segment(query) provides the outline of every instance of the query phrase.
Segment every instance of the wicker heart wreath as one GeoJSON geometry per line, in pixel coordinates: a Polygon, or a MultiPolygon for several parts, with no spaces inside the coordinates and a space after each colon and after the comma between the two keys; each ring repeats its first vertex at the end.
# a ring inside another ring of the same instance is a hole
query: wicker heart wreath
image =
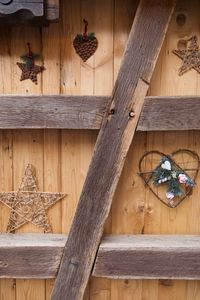
{"type": "Polygon", "coordinates": [[[193,187],[195,186],[195,181],[197,177],[200,165],[199,155],[195,152],[187,149],[181,149],[176,151],[169,155],[167,155],[159,151],[150,151],[145,153],[141,158],[139,164],[139,174],[143,180],[145,184],[156,197],[164,204],[171,208],[177,207],[187,196],[191,195],[193,187]]]}

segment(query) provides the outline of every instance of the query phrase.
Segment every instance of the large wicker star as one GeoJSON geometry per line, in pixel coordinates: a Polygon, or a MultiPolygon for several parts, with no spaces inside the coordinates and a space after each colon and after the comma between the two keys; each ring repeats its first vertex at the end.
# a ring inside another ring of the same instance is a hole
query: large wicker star
{"type": "Polygon", "coordinates": [[[45,70],[46,69],[42,66],[39,66],[34,64],[31,68],[26,64],[25,63],[21,63],[17,62],[17,64],[22,71],[21,77],[20,80],[21,81],[28,79],[31,79],[36,85],[37,83],[37,75],[45,70]]]}
{"type": "Polygon", "coordinates": [[[186,49],[183,49],[173,50],[173,53],[183,60],[183,64],[180,68],[179,70],[179,74],[180,76],[182,75],[193,68],[194,69],[199,73],[200,73],[200,52],[199,47],[197,43],[197,38],[198,37],[194,36],[187,40],[181,41],[183,46],[185,41],[185,43],[186,49]],[[189,45],[187,48],[187,44],[189,41],[189,45]]]}
{"type": "Polygon", "coordinates": [[[7,232],[11,232],[15,230],[28,222],[29,222],[41,228],[45,232],[51,232],[51,228],[46,214],[46,210],[67,195],[59,193],[50,193],[38,192],[36,182],[35,170],[33,166],[29,164],[26,169],[22,181],[21,185],[18,191],[14,192],[6,192],[0,193],[0,202],[1,202],[8,206],[11,210],[10,216],[7,228],[7,232]]]}

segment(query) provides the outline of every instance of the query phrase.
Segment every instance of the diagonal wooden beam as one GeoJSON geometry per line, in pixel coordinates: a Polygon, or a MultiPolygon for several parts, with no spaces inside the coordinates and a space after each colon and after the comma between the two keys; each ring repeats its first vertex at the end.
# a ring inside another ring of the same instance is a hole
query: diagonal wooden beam
{"type": "Polygon", "coordinates": [[[51,300],[78,300],[82,299],[89,277],[102,234],[105,221],[108,215],[114,194],[124,163],[129,147],[133,138],[146,93],[148,89],[150,80],[157,60],[174,7],[174,0],[142,0],[139,5],[130,34],[123,60],[115,85],[109,106],[105,115],[95,147],[94,153],[80,198],[76,212],[64,250],[63,256],[58,274],[52,294],[51,300]]]}

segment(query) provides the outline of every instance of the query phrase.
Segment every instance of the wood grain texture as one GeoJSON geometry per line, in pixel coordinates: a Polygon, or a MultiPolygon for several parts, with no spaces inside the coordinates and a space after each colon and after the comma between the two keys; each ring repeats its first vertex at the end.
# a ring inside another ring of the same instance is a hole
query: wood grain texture
{"type": "MultiPolygon", "coordinates": [[[[114,83],[113,76],[113,69],[114,65],[113,56],[114,30],[114,0],[102,0],[100,1],[93,1],[92,10],[90,6],[91,4],[89,1],[84,3],[84,10],[82,10],[82,17],[86,16],[86,19],[92,21],[90,27],[95,33],[98,39],[99,46],[95,54],[92,58],[93,62],[93,68],[90,69],[90,74],[94,73],[94,87],[90,86],[88,87],[86,80],[88,80],[88,75],[84,81],[85,93],[90,88],[90,92],[96,95],[111,95],[114,83]],[[99,15],[103,15],[103,19],[98,17],[99,15]]],[[[90,292],[90,299],[99,300],[111,300],[111,287],[110,280],[103,278],[97,278],[91,277],[88,285],[90,292]]],[[[111,233],[112,219],[110,213],[104,227],[104,233],[111,233]]],[[[84,69],[89,75],[88,64],[83,64],[84,69]]],[[[106,105],[107,106],[109,99],[107,99],[106,105]]],[[[133,17],[131,21],[133,22],[133,17]]]]}
{"type": "Polygon", "coordinates": [[[163,279],[200,279],[200,237],[191,235],[183,236],[169,236],[164,235],[160,236],[150,235],[120,236],[115,235],[111,236],[105,236],[100,245],[92,275],[99,277],[105,277],[117,279],[163,279]]]}
{"type": "Polygon", "coordinates": [[[64,251],[63,257],[59,271],[52,294],[52,299],[82,299],[86,286],[101,236],[104,224],[109,212],[112,200],[123,166],[126,155],[133,137],[134,133],[152,73],[174,8],[174,3],[171,1],[147,1],[149,2],[141,1],[130,34],[129,39],[122,64],[118,75],[110,104],[98,137],[93,156],[82,192],[64,251]],[[129,113],[133,108],[135,112],[135,118],[129,118],[129,113]],[[110,116],[110,109],[113,109],[115,113],[110,116]],[[148,46],[151,40],[151,47],[148,46]]]}
{"type": "Polygon", "coordinates": [[[182,130],[200,130],[200,121],[199,117],[200,113],[200,97],[196,96],[192,96],[166,97],[167,96],[159,97],[160,96],[154,97],[149,96],[145,100],[142,112],[140,116],[139,122],[137,130],[142,131],[159,131],[182,130]]]}
{"type": "MultiPolygon", "coordinates": [[[[92,274],[93,276],[120,279],[153,279],[158,278],[169,279],[200,279],[200,236],[193,235],[105,235],[101,242],[92,274]]],[[[57,273],[65,244],[67,239],[67,235],[59,234],[33,234],[0,234],[0,278],[55,278],[57,273]]]]}
{"type": "Polygon", "coordinates": [[[45,15],[46,19],[49,21],[54,22],[59,20],[60,12],[59,0],[46,0],[45,15]]]}
{"type": "Polygon", "coordinates": [[[8,96],[2,95],[0,98],[0,112],[1,116],[0,123],[0,128],[3,129],[39,128],[53,128],[82,129],[99,129],[101,124],[104,113],[105,113],[108,97],[98,96],[94,97],[90,96],[51,96],[8,96]]]}
{"type": "Polygon", "coordinates": [[[62,253],[67,237],[66,235],[52,234],[45,235],[43,234],[0,234],[0,277],[4,278],[54,278],[56,275],[59,266],[62,253]]]}
{"type": "MultiPolygon", "coordinates": [[[[199,18],[200,2],[196,0],[189,2],[186,0],[180,0],[177,4],[177,8],[172,19],[162,51],[162,52],[153,76],[150,87],[150,95],[155,96],[175,96],[179,95],[184,96],[200,96],[200,77],[198,73],[192,70],[183,76],[178,76],[178,70],[182,63],[171,51],[177,48],[178,41],[194,33],[200,38],[199,18]],[[186,15],[186,20],[185,24],[181,26],[177,23],[176,19],[178,15],[186,15]]],[[[176,210],[165,209],[161,203],[161,206],[151,192],[146,191],[145,221],[144,234],[200,234],[200,220],[198,216],[200,211],[199,192],[199,188],[197,188],[185,203],[176,210]]],[[[199,293],[200,281],[172,280],[165,281],[151,280],[150,282],[146,281],[143,284],[142,300],[145,296],[147,300],[160,300],[179,299],[183,300],[198,299],[199,293]]],[[[159,150],[167,153],[182,148],[188,148],[200,153],[200,147],[199,130],[195,131],[147,132],[147,150],[159,150]]],[[[200,181],[198,176],[197,183],[197,187],[199,187],[200,181]]],[[[151,167],[151,160],[149,162],[147,167],[151,167]]],[[[179,113],[176,118],[179,119],[179,113]]]]}
{"type": "MultiPolygon", "coordinates": [[[[59,94],[60,90],[60,37],[59,24],[56,23],[42,29],[43,47],[43,55],[44,63],[45,67],[48,71],[42,79],[42,90],[43,94],[59,94]],[[54,76],[51,76],[53,72],[54,76]]],[[[61,135],[59,130],[50,130],[46,129],[48,130],[44,130],[44,189],[51,192],[56,191],[61,191],[61,163],[60,158],[61,144],[61,135]]],[[[48,217],[51,225],[52,233],[62,233],[62,227],[61,223],[62,217],[62,202],[55,204],[54,208],[48,211],[48,217]]],[[[46,281],[45,300],[49,300],[52,288],[54,284],[54,279],[50,279],[46,281]]]]}
{"type": "MultiPolygon", "coordinates": [[[[144,200],[144,195],[145,191],[136,173],[137,171],[137,164],[138,158],[144,151],[144,134],[135,134],[135,135],[124,164],[123,171],[118,184],[112,204],[111,210],[112,214],[112,234],[135,234],[140,233],[143,227],[143,215],[142,208],[144,200]]],[[[125,0],[115,0],[115,23],[114,28],[115,32],[114,49],[114,77],[117,78],[124,50],[124,45],[126,45],[128,37],[134,17],[139,1],[125,0]]],[[[111,281],[111,300],[120,300],[122,299],[131,300],[135,299],[140,300],[142,286],[142,282],[139,280],[135,281],[131,280],[116,280],[106,279],[111,281]]]]}
{"type": "MultiPolygon", "coordinates": [[[[0,154],[1,158],[0,167],[1,170],[0,175],[0,185],[1,191],[8,191],[13,189],[12,165],[13,155],[12,134],[11,130],[2,131],[1,129],[0,134],[0,154]]],[[[3,75],[5,76],[1,76],[0,85],[0,93],[11,93],[12,90],[11,85],[10,74],[12,73],[11,66],[11,55],[10,51],[11,45],[11,33],[10,29],[6,28],[1,28],[0,31],[1,40],[0,47],[0,52],[3,59],[0,59],[0,69],[3,75]]],[[[0,279],[0,299],[4,299],[15,300],[16,290],[16,284],[15,279],[0,279]]],[[[7,222],[10,214],[10,210],[4,205],[1,205],[0,210],[0,232],[6,232],[7,222]]]]}
{"type": "MultiPolygon", "coordinates": [[[[8,96],[2,95],[0,98],[0,112],[1,116],[0,123],[0,129],[22,129],[35,128],[74,129],[100,129],[101,124],[106,110],[106,107],[110,97],[106,96],[60,96],[56,95],[44,96],[18,96],[12,95],[8,96]]],[[[199,116],[200,112],[200,96],[150,96],[145,98],[144,103],[137,127],[137,131],[150,131],[191,130],[200,130],[200,124],[199,116]]]]}
{"type": "MultiPolygon", "coordinates": [[[[36,168],[38,183],[38,187],[40,190],[44,190],[44,182],[43,178],[44,164],[44,138],[42,130],[31,130],[27,131],[23,130],[15,130],[13,133],[13,157],[12,166],[13,188],[17,190],[21,183],[21,179],[24,173],[25,168],[28,163],[32,163],[36,168]]],[[[37,27],[29,27],[25,26],[21,27],[17,27],[12,28],[12,44],[11,50],[12,66],[13,70],[11,74],[12,94],[22,94],[33,95],[31,94],[41,95],[42,91],[42,74],[39,74],[38,79],[38,85],[34,85],[29,79],[22,82],[19,82],[21,70],[15,65],[19,58],[19,54],[24,52],[27,41],[29,41],[32,47],[36,53],[41,53],[42,46],[41,43],[41,30],[37,27]]],[[[45,280],[29,280],[25,279],[17,280],[16,281],[16,298],[21,300],[32,299],[43,300],[45,297],[45,280]]],[[[18,233],[29,232],[41,232],[40,229],[29,223],[25,225],[17,230],[18,233]]],[[[40,60],[37,64],[41,64],[40,60]]]]}

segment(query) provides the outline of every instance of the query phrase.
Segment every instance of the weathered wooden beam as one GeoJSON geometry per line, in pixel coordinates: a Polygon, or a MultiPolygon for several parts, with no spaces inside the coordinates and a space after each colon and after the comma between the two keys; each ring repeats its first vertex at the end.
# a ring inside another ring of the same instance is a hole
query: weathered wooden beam
{"type": "Polygon", "coordinates": [[[101,125],[103,116],[106,110],[106,106],[108,102],[109,97],[97,96],[96,97],[90,96],[34,96],[0,95],[0,129],[23,129],[34,128],[39,129],[43,128],[88,129],[99,129],[101,125]]]}
{"type": "Polygon", "coordinates": [[[141,235],[129,236],[105,236],[101,242],[96,261],[92,275],[99,277],[104,277],[116,279],[196,279],[200,279],[200,236],[196,236],[188,235],[184,236],[172,235],[167,236],[163,235],[141,235]]]}
{"type": "Polygon", "coordinates": [[[67,235],[55,234],[0,234],[0,278],[54,278],[57,273],[64,246],[67,239],[67,235]]]}
{"type": "Polygon", "coordinates": [[[50,22],[54,22],[59,20],[59,19],[60,8],[59,10],[60,5],[59,0],[45,0],[47,1],[46,6],[45,13],[46,19],[50,22]]]}
{"type": "MultiPolygon", "coordinates": [[[[172,235],[168,236],[164,235],[108,235],[103,237],[101,242],[92,274],[94,276],[118,279],[152,279],[156,278],[163,279],[191,279],[195,280],[200,279],[200,236],[188,235],[172,235]]],[[[55,278],[57,274],[67,237],[66,235],[56,234],[0,234],[0,278],[33,278],[42,279],[55,278]]]]}
{"type": "MultiPolygon", "coordinates": [[[[0,95],[0,129],[43,129],[53,128],[62,129],[100,129],[103,117],[106,111],[107,104],[111,97],[105,96],[60,96],[56,95],[40,96],[0,95]]],[[[137,131],[158,131],[181,130],[200,130],[200,96],[178,96],[174,97],[166,96],[163,97],[159,96],[154,97],[150,96],[145,98],[144,103],[137,127],[137,131]]]]}
{"type": "Polygon", "coordinates": [[[146,97],[142,111],[140,117],[137,129],[139,131],[154,131],[185,130],[200,130],[200,96],[178,96],[176,97],[146,97]]]}
{"type": "Polygon", "coordinates": [[[78,300],[82,299],[89,277],[102,234],[104,224],[109,212],[114,194],[124,163],[129,147],[133,138],[139,117],[158,55],[160,51],[171,16],[174,9],[174,1],[166,0],[151,0],[140,2],[129,37],[128,42],[121,67],[118,75],[110,102],[98,137],[93,156],[71,228],[64,251],[61,264],[52,294],[51,300],[65,299],[72,300],[78,300]]]}

